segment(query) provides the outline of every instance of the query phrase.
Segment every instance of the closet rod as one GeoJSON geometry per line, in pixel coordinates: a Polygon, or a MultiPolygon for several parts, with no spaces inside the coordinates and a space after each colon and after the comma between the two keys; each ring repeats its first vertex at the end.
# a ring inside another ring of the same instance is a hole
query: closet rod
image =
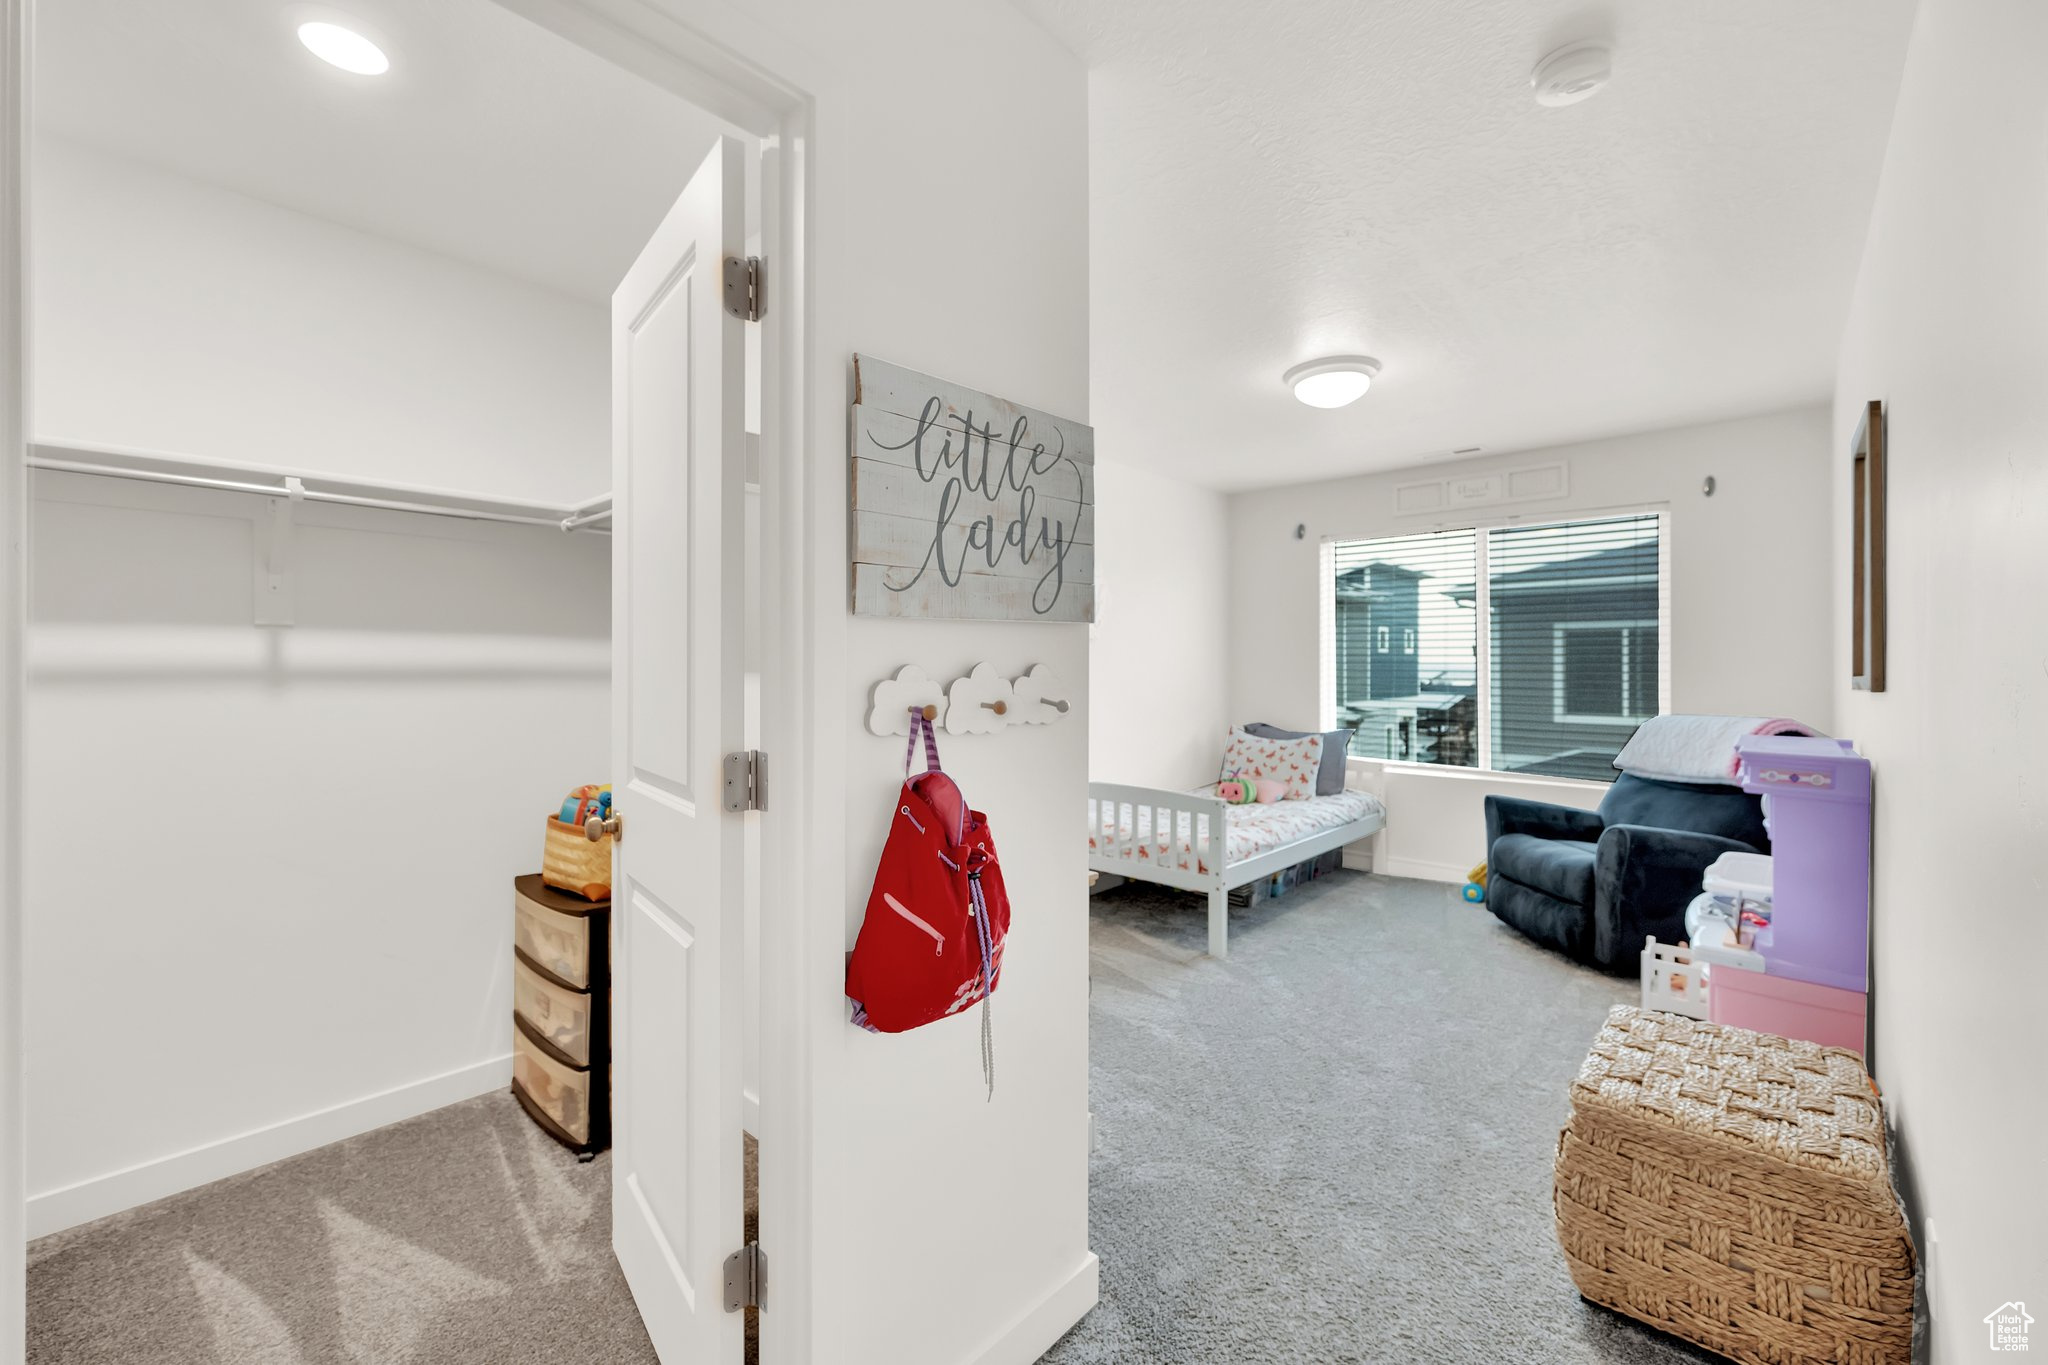
{"type": "Polygon", "coordinates": [[[567,517],[505,513],[452,505],[386,499],[323,491],[301,486],[296,490],[285,484],[264,484],[138,468],[127,468],[31,455],[26,462],[30,468],[235,492],[473,520],[552,527],[568,532],[610,516],[609,509],[567,517]]]}

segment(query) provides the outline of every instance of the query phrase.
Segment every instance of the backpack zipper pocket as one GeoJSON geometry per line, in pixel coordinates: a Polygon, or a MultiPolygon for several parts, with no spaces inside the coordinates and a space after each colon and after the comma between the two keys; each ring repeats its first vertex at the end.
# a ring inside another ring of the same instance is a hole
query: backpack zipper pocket
{"type": "Polygon", "coordinates": [[[934,957],[943,955],[945,940],[943,935],[927,921],[915,914],[890,893],[884,891],[883,898],[886,904],[899,916],[931,937],[935,943],[934,957]]]}

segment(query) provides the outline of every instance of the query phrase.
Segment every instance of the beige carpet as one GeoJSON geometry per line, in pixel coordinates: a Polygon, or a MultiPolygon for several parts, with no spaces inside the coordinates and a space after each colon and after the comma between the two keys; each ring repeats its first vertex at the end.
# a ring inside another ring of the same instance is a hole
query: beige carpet
{"type": "MultiPolygon", "coordinates": [[[[1102,1257],[1103,1301],[1046,1359],[1058,1365],[1229,1365],[1503,1361],[1572,1365],[1690,1365],[1707,1357],[1578,1299],[1556,1246],[1549,1205],[1550,1169],[1568,1082],[1607,1009],[1632,988],[1530,944],[1449,887],[1341,873],[1233,916],[1230,960],[1204,958],[1200,898],[1129,886],[1092,904],[1092,1099],[1102,1143],[1091,1162],[1091,1243],[1102,1257]]],[[[28,1285],[32,1365],[637,1365],[654,1360],[609,1250],[609,1162],[581,1166],[533,1128],[508,1095],[495,1094],[33,1244],[28,1285]]]]}
{"type": "Polygon", "coordinates": [[[1091,907],[1091,1097],[1100,1141],[1091,1163],[1091,1244],[1101,1258],[1102,1301],[1046,1358],[1045,1365],[1355,1365],[1693,1365],[1709,1356],[1579,1299],[1551,1223],[1552,1164],[1569,1083],[1611,1004],[1629,1000],[1636,988],[1535,946],[1448,885],[1339,872],[1232,916],[1229,959],[1207,959],[1201,897],[1135,884],[1096,896],[1091,907]]]}
{"type": "Polygon", "coordinates": [[[582,1165],[534,1127],[507,1092],[482,1097],[31,1244],[28,1292],[28,1359],[32,1365],[535,1365],[635,1365],[655,1359],[609,1248],[609,1158],[582,1165]]]}

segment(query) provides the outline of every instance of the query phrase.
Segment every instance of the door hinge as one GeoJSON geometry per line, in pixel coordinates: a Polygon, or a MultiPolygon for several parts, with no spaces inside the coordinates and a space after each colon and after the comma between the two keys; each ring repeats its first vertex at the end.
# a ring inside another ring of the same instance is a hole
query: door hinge
{"type": "Polygon", "coordinates": [[[765,757],[759,750],[729,753],[724,758],[723,809],[728,812],[765,811],[765,757]]]}
{"type": "Polygon", "coordinates": [[[737,1312],[747,1307],[762,1308],[765,1293],[766,1259],[758,1243],[749,1243],[727,1257],[724,1263],[724,1306],[726,1312],[737,1312]]]}
{"type": "Polygon", "coordinates": [[[763,270],[760,257],[726,257],[723,262],[724,306],[728,313],[745,321],[760,321],[765,310],[763,270]]]}

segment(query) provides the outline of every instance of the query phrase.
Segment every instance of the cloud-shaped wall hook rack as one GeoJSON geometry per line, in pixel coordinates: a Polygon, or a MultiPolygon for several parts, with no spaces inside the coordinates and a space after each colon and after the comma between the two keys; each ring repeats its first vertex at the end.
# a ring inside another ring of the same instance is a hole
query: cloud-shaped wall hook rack
{"type": "Polygon", "coordinates": [[[1043,725],[1056,721],[1071,712],[1073,701],[1065,684],[1051,666],[1038,663],[1012,682],[991,664],[983,662],[949,684],[942,684],[918,665],[906,665],[874,686],[865,726],[875,736],[908,735],[910,711],[919,710],[953,734],[993,734],[1013,725],[1043,725]]]}
{"type": "Polygon", "coordinates": [[[866,724],[871,733],[881,736],[909,735],[909,714],[912,709],[923,709],[934,722],[942,721],[948,707],[944,685],[931,677],[918,665],[903,666],[893,677],[876,683],[866,724]]]}

